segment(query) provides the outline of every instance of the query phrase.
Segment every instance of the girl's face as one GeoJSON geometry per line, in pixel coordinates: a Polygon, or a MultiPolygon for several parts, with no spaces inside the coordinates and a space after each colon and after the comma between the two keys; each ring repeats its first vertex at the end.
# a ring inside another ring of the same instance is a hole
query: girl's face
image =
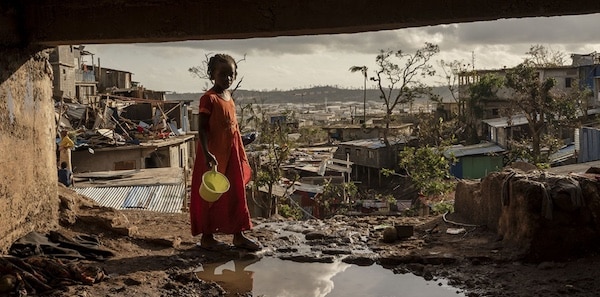
{"type": "Polygon", "coordinates": [[[223,90],[228,89],[232,84],[236,77],[236,68],[233,62],[220,62],[215,65],[215,68],[213,73],[214,85],[218,87],[223,90]]]}

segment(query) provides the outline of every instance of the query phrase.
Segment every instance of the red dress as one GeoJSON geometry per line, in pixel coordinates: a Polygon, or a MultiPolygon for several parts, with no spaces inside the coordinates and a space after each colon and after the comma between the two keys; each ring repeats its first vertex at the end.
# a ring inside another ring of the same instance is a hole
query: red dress
{"type": "Polygon", "coordinates": [[[199,113],[209,114],[208,126],[206,127],[208,151],[215,155],[218,163],[217,170],[228,177],[230,184],[230,189],[220,197],[216,202],[210,203],[201,198],[199,192],[202,175],[208,170],[202,148],[202,143],[198,142],[196,153],[196,158],[193,171],[190,205],[190,212],[192,235],[220,233],[231,234],[251,229],[252,225],[246,200],[245,187],[251,178],[251,171],[243,145],[236,117],[235,106],[233,99],[227,101],[218,96],[214,91],[209,90],[200,98],[199,113]]]}

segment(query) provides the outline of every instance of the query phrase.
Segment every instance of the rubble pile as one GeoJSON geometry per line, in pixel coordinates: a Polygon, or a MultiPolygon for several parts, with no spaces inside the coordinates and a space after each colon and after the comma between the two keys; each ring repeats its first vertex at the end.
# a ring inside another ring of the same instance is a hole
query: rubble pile
{"type": "Polygon", "coordinates": [[[107,95],[102,95],[99,100],[87,104],[59,102],[55,103],[55,109],[58,131],[68,131],[70,137],[75,144],[75,149],[96,148],[111,146],[138,145],[142,142],[159,139],[163,139],[184,134],[188,127],[186,111],[184,102],[178,101],[149,100],[107,95]]]}

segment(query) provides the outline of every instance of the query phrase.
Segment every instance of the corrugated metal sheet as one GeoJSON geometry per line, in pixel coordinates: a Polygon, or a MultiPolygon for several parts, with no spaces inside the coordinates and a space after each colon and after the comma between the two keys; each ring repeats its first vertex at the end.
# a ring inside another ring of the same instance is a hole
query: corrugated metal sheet
{"type": "MultiPolygon", "coordinates": [[[[504,117],[489,119],[482,120],[482,122],[487,124],[492,127],[499,128],[513,127],[527,124],[528,122],[527,118],[522,114],[517,114],[510,118],[504,117]]],[[[600,113],[600,109],[591,109],[587,111],[587,115],[594,115],[600,113]]],[[[579,110],[576,114],[579,118],[582,114],[579,110]]]]}
{"type": "Polygon", "coordinates": [[[477,155],[485,155],[495,153],[500,153],[505,151],[505,149],[493,143],[483,143],[479,144],[465,146],[458,146],[452,147],[446,150],[445,154],[447,157],[451,153],[456,157],[470,156],[477,155]]]}
{"type": "Polygon", "coordinates": [[[492,127],[499,128],[513,127],[523,125],[528,123],[528,122],[525,116],[521,114],[520,114],[510,117],[512,118],[504,117],[483,120],[482,122],[487,124],[492,127]]]}
{"type": "MultiPolygon", "coordinates": [[[[371,149],[378,149],[386,146],[382,139],[377,138],[375,139],[364,139],[348,141],[340,143],[340,145],[354,146],[359,147],[363,147],[371,149]]],[[[406,141],[401,139],[393,139],[389,139],[391,145],[402,144],[406,143],[406,141]]]]}
{"type": "Polygon", "coordinates": [[[569,145],[563,148],[562,148],[550,156],[549,158],[552,164],[563,162],[568,160],[574,157],[576,150],[575,145],[569,145]]]}
{"type": "Polygon", "coordinates": [[[582,127],[579,135],[580,143],[580,151],[578,154],[578,163],[581,163],[593,161],[600,160],[600,130],[592,128],[586,127],[582,127]]]}
{"type": "Polygon", "coordinates": [[[175,185],[161,185],[139,186],[105,187],[72,188],[77,193],[88,197],[94,200],[100,205],[117,209],[139,209],[158,212],[169,213],[180,213],[183,206],[186,194],[186,190],[183,184],[175,185]]]}

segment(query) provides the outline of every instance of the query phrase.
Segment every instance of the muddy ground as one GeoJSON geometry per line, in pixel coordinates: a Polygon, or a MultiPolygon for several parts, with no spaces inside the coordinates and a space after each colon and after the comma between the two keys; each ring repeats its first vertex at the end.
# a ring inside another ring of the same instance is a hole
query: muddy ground
{"type": "MultiPolygon", "coordinates": [[[[191,236],[188,214],[164,214],[141,211],[117,211],[96,206],[92,201],[60,186],[63,208],[61,220],[64,226],[62,232],[68,235],[85,234],[97,234],[104,246],[116,252],[117,256],[102,262],[85,262],[103,268],[108,277],[93,285],[74,285],[46,294],[53,297],[79,296],[253,296],[249,293],[227,292],[217,284],[200,280],[191,272],[201,264],[245,257],[276,257],[302,262],[327,262],[342,257],[344,262],[360,265],[380,264],[396,273],[412,273],[427,279],[448,279],[448,283],[467,296],[598,296],[600,289],[600,257],[592,255],[565,262],[523,263],[522,251],[511,247],[483,227],[470,227],[458,225],[462,220],[451,215],[419,217],[377,216],[339,216],[321,221],[255,220],[255,229],[247,234],[260,240],[265,247],[261,253],[253,254],[234,249],[223,252],[210,252],[195,246],[199,239],[191,236]],[[385,226],[414,226],[414,235],[385,244],[383,237],[385,226]],[[447,233],[448,228],[465,228],[467,233],[453,235],[447,233]],[[282,235],[282,230],[287,230],[286,235],[282,235]],[[301,249],[302,244],[310,249],[301,249]]],[[[222,235],[221,240],[231,242],[231,237],[222,235]]]]}

